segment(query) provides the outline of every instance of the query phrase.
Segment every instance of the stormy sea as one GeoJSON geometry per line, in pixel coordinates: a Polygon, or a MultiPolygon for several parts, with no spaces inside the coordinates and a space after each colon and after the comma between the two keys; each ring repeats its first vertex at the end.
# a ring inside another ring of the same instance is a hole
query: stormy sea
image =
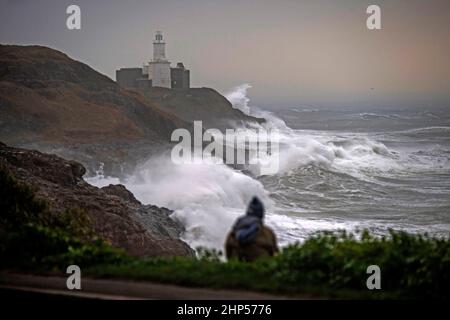
{"type": "Polygon", "coordinates": [[[301,240],[322,230],[343,230],[352,231],[368,229],[375,234],[385,234],[390,229],[441,236],[450,234],[450,113],[444,109],[427,107],[415,108],[325,108],[306,106],[296,106],[269,111],[253,106],[247,96],[248,85],[242,85],[225,95],[235,107],[248,114],[266,118],[266,126],[278,129],[280,137],[279,162],[279,171],[273,174],[260,176],[224,165],[212,164],[194,164],[176,165],[165,156],[153,157],[143,162],[132,175],[122,179],[104,176],[101,167],[96,175],[87,179],[92,185],[103,186],[112,183],[123,183],[142,203],[162,206],[174,210],[173,218],[182,222],[187,230],[182,238],[194,248],[200,246],[221,249],[226,235],[236,217],[243,214],[248,201],[255,195],[259,196],[265,204],[267,212],[265,222],[275,230],[281,246],[301,240]]]}

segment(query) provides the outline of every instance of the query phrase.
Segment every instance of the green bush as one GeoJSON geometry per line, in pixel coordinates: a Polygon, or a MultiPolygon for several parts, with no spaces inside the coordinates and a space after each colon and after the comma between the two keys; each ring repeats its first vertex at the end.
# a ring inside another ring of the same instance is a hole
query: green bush
{"type": "Polygon", "coordinates": [[[47,203],[36,198],[33,189],[27,185],[20,184],[13,176],[7,168],[0,164],[0,225],[4,231],[4,229],[18,229],[26,223],[31,222],[31,223],[38,222],[42,224],[47,224],[51,223],[51,215],[48,209],[47,203]]]}
{"type": "Polygon", "coordinates": [[[86,267],[99,264],[112,263],[127,261],[127,257],[122,250],[113,248],[101,240],[97,240],[85,242],[59,229],[52,229],[48,227],[31,224],[26,224],[20,230],[6,233],[1,237],[0,254],[0,267],[12,267],[26,269],[32,269],[36,271],[63,270],[69,265],[73,264],[82,265],[86,267]]]}
{"type": "Polygon", "coordinates": [[[96,238],[85,213],[77,208],[63,213],[53,213],[46,202],[37,198],[32,188],[17,182],[8,171],[0,166],[0,266],[44,271],[63,270],[70,264],[82,265],[84,274],[100,277],[116,277],[140,280],[147,280],[193,286],[250,289],[285,294],[300,294],[304,296],[366,298],[449,298],[450,274],[450,239],[441,239],[392,231],[384,237],[371,236],[367,231],[357,234],[323,232],[300,243],[289,246],[274,258],[256,261],[252,263],[233,260],[225,262],[220,252],[203,249],[198,250],[198,258],[150,258],[146,259],[131,257],[96,238]],[[368,265],[378,265],[381,270],[381,290],[369,291],[366,286],[368,276],[366,272],[368,265]]]}
{"type": "Polygon", "coordinates": [[[382,237],[371,236],[367,231],[357,236],[343,232],[335,233],[326,232],[310,238],[303,243],[289,246],[274,258],[256,261],[252,263],[233,260],[224,262],[216,251],[200,250],[200,258],[164,258],[140,259],[112,265],[100,265],[90,268],[86,273],[101,277],[116,277],[174,283],[184,285],[223,288],[235,288],[261,290],[275,293],[354,298],[417,298],[421,297],[438,298],[450,297],[447,288],[450,284],[448,272],[450,268],[450,240],[439,239],[423,236],[391,231],[389,235],[382,237]],[[381,270],[381,290],[369,291],[366,286],[366,281],[369,276],[366,272],[369,265],[378,265],[381,270]]]}
{"type": "Polygon", "coordinates": [[[285,249],[282,254],[276,257],[276,266],[273,274],[279,281],[300,287],[305,284],[316,286],[320,285],[338,289],[362,289],[366,287],[367,271],[368,265],[378,265],[381,269],[382,288],[384,292],[402,292],[415,296],[419,295],[428,296],[448,296],[450,261],[450,241],[419,235],[413,235],[403,232],[390,231],[389,235],[381,237],[372,236],[365,232],[358,241],[354,236],[344,233],[323,233],[306,241],[302,244],[292,245],[285,249]]]}
{"type": "Polygon", "coordinates": [[[89,219],[85,211],[75,208],[62,212],[56,212],[51,210],[47,202],[37,197],[33,188],[16,180],[7,168],[0,164],[0,267],[31,268],[42,270],[50,270],[56,268],[62,269],[75,262],[82,263],[86,266],[101,263],[109,263],[126,258],[123,252],[113,248],[99,239],[94,233],[89,219]]]}
{"type": "Polygon", "coordinates": [[[91,222],[85,211],[78,208],[72,208],[64,212],[58,212],[51,210],[48,202],[36,196],[35,190],[27,184],[20,183],[6,167],[0,164],[0,230],[17,231],[29,224],[40,226],[45,226],[62,230],[73,236],[88,240],[96,237],[91,227],[91,222]]]}

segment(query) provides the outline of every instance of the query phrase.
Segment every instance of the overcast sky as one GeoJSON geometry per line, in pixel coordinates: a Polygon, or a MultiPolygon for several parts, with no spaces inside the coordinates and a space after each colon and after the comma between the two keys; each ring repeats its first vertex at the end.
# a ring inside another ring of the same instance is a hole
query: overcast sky
{"type": "Polygon", "coordinates": [[[191,71],[191,85],[196,86],[209,86],[223,92],[242,83],[250,83],[253,87],[249,93],[254,103],[270,105],[322,104],[337,105],[357,103],[376,104],[445,103],[450,102],[450,0],[341,0],[280,0],[276,1],[254,0],[172,0],[157,1],[131,0],[124,1],[112,0],[67,1],[63,0],[0,0],[0,42],[4,44],[41,44],[60,50],[114,79],[116,68],[138,66],[151,59],[153,38],[155,30],[162,30],[167,42],[166,54],[172,63],[182,61],[191,71]],[[382,30],[371,31],[366,28],[366,9],[369,4],[379,4],[382,11],[382,30]],[[66,27],[66,6],[77,3],[81,8],[82,29],[69,31],[66,27]]]}

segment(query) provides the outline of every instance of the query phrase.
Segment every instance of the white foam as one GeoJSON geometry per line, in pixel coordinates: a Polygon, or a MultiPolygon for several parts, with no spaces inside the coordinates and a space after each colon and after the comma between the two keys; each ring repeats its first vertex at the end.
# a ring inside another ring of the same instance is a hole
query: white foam
{"type": "MultiPolygon", "coordinates": [[[[270,211],[272,203],[268,197],[268,193],[260,182],[223,164],[184,164],[176,165],[167,157],[157,157],[149,160],[137,168],[134,174],[121,181],[139,200],[146,204],[153,204],[174,210],[173,218],[177,219],[182,222],[186,229],[185,240],[193,247],[204,246],[222,249],[225,237],[235,219],[244,213],[248,202],[256,195],[261,198],[270,211]]],[[[87,182],[97,185],[105,185],[104,177],[89,178],[87,182]]]]}
{"type": "Polygon", "coordinates": [[[100,188],[107,186],[111,184],[121,184],[120,179],[113,177],[109,176],[105,176],[104,171],[104,163],[100,163],[98,170],[96,170],[95,175],[88,177],[83,178],[90,184],[96,186],[100,188]]]}
{"type": "MultiPolygon", "coordinates": [[[[324,218],[318,219],[301,217],[301,213],[292,215],[285,215],[280,207],[270,199],[269,194],[260,181],[222,164],[214,164],[208,163],[175,165],[168,157],[163,156],[150,159],[137,168],[134,174],[120,181],[116,178],[105,177],[101,171],[94,177],[87,179],[89,183],[100,186],[112,183],[122,183],[143,203],[166,207],[174,210],[173,217],[182,222],[186,229],[185,240],[193,247],[203,246],[222,249],[226,235],[235,219],[243,214],[250,199],[255,195],[261,198],[267,207],[267,223],[275,229],[282,244],[300,241],[312,233],[322,230],[334,230],[338,229],[353,230],[361,225],[361,223],[346,221],[338,221],[324,218]]],[[[362,180],[371,180],[374,176],[410,170],[415,161],[408,156],[389,149],[382,143],[371,139],[363,134],[345,134],[338,136],[330,132],[324,132],[300,130],[293,130],[273,114],[250,106],[246,91],[252,86],[245,84],[237,87],[226,95],[234,107],[247,114],[267,118],[264,128],[278,128],[280,136],[280,147],[278,156],[280,164],[279,176],[289,175],[291,170],[304,166],[315,166],[350,175],[362,180]]],[[[256,128],[259,124],[250,124],[256,128]]],[[[302,208],[297,208],[300,213],[302,208]]]]}
{"type": "Polygon", "coordinates": [[[231,103],[234,108],[241,110],[244,114],[249,115],[250,115],[250,108],[248,104],[250,100],[247,96],[247,90],[251,88],[251,84],[245,83],[234,88],[225,94],[225,96],[230,103],[231,103]]]}
{"type": "MultiPolygon", "coordinates": [[[[348,134],[344,137],[336,137],[332,133],[291,129],[284,122],[271,112],[261,110],[256,107],[250,105],[250,100],[247,96],[247,90],[252,87],[248,84],[242,84],[226,94],[226,96],[234,107],[250,115],[265,118],[267,122],[261,125],[265,129],[277,128],[280,142],[279,153],[267,158],[279,162],[279,170],[276,174],[283,175],[298,167],[312,165],[348,174],[363,180],[370,180],[374,173],[380,174],[389,173],[394,170],[399,170],[403,168],[397,154],[393,151],[388,149],[383,143],[372,140],[362,134],[348,134]]],[[[250,168],[251,172],[255,173],[259,172],[259,168],[250,168]]],[[[256,128],[259,124],[251,124],[256,128]]]]}

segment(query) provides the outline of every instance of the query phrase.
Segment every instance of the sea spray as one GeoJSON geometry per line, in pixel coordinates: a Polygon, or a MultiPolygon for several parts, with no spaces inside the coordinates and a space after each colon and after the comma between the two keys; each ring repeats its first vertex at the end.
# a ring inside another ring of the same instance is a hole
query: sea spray
{"type": "MultiPolygon", "coordinates": [[[[433,234],[447,234],[450,230],[450,222],[446,215],[439,213],[448,211],[450,205],[448,196],[450,173],[449,149],[445,144],[448,136],[448,127],[435,127],[405,131],[370,134],[347,131],[294,130],[272,113],[251,106],[246,92],[251,86],[247,84],[238,87],[227,95],[233,106],[247,114],[265,118],[266,122],[261,124],[251,123],[249,127],[278,128],[280,145],[279,152],[280,169],[276,174],[259,176],[256,169],[243,172],[222,164],[189,164],[175,165],[165,156],[156,157],[146,161],[136,169],[135,173],[120,181],[143,203],[163,206],[174,210],[173,218],[182,222],[187,230],[183,237],[192,247],[205,246],[222,250],[225,237],[236,217],[243,214],[250,198],[255,195],[259,196],[267,206],[266,223],[275,230],[281,245],[303,240],[319,231],[342,229],[350,231],[369,227],[374,233],[383,234],[390,228],[406,230],[410,232],[429,232],[433,234]],[[416,145],[418,138],[422,141],[432,141],[427,145],[416,145]],[[399,144],[408,146],[400,149],[399,144]]],[[[95,185],[104,185],[119,180],[101,175],[87,179],[95,185]]]]}
{"type": "Polygon", "coordinates": [[[250,109],[249,102],[250,100],[247,95],[247,90],[251,88],[251,84],[245,83],[234,88],[230,91],[226,93],[225,92],[225,96],[235,109],[237,109],[241,111],[246,115],[250,115],[250,109]]]}
{"type": "MultiPolygon", "coordinates": [[[[193,248],[204,246],[221,249],[226,235],[235,219],[240,215],[244,214],[247,205],[251,198],[256,195],[262,199],[270,212],[273,205],[262,183],[244,174],[225,165],[201,163],[181,164],[173,164],[168,157],[155,157],[138,166],[133,174],[121,181],[141,202],[169,208],[174,210],[173,218],[182,222],[186,229],[184,238],[193,248]]],[[[87,181],[99,184],[101,179],[96,178],[87,181]]]]}

